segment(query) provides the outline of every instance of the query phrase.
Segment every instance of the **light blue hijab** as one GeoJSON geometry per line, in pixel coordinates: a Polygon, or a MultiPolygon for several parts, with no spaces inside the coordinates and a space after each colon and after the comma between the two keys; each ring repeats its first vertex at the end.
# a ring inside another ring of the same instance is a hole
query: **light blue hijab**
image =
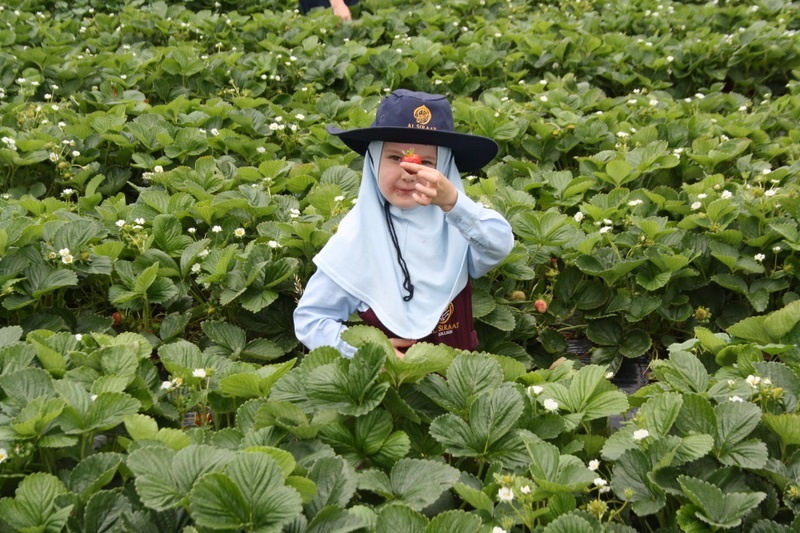
{"type": "MultiPolygon", "coordinates": [[[[385,201],[378,187],[378,167],[383,147],[383,141],[371,141],[365,157],[363,173],[357,204],[341,221],[337,232],[314,259],[318,268],[349,293],[366,303],[386,327],[401,338],[420,339],[431,333],[448,305],[465,286],[468,278],[467,256],[468,244],[457,229],[445,221],[445,213],[437,206],[431,205],[408,209],[390,208],[400,248],[414,287],[413,298],[404,302],[407,291],[402,287],[404,279],[386,222],[383,205],[385,201]]],[[[455,185],[460,195],[466,194],[450,148],[438,146],[437,169],[455,185]]]]}

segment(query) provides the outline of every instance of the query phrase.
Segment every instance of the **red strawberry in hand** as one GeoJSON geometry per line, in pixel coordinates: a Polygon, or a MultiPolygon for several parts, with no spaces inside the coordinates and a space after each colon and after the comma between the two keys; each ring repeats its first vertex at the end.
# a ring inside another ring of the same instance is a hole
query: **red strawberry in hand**
{"type": "Polygon", "coordinates": [[[404,156],[400,162],[407,162],[417,164],[422,164],[422,160],[420,155],[414,153],[414,149],[412,148],[407,151],[403,152],[404,156]]]}

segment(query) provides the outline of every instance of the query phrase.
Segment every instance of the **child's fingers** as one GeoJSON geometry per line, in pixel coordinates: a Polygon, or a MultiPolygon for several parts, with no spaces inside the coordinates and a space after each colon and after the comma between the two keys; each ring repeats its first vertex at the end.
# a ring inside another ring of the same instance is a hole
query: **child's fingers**
{"type": "Polygon", "coordinates": [[[416,203],[422,206],[426,206],[431,204],[432,198],[426,195],[417,192],[413,192],[412,197],[416,203]]]}
{"type": "Polygon", "coordinates": [[[412,197],[418,204],[423,205],[428,205],[434,202],[435,198],[438,196],[438,192],[434,187],[424,186],[418,182],[415,186],[416,192],[412,193],[412,197]]]}
{"type": "Polygon", "coordinates": [[[440,174],[439,175],[438,171],[424,167],[416,174],[417,181],[423,183],[428,186],[436,187],[437,183],[438,183],[440,174]]]}
{"type": "Polygon", "coordinates": [[[435,197],[438,192],[436,188],[430,185],[426,185],[419,181],[415,184],[415,188],[418,193],[423,194],[430,197],[435,197]]]}
{"type": "Polygon", "coordinates": [[[390,341],[394,348],[406,348],[411,346],[416,343],[416,340],[411,339],[391,338],[390,341]]]}
{"type": "Polygon", "coordinates": [[[417,342],[415,340],[409,339],[391,338],[390,341],[393,347],[398,358],[402,360],[405,354],[404,351],[411,346],[417,342]]]}

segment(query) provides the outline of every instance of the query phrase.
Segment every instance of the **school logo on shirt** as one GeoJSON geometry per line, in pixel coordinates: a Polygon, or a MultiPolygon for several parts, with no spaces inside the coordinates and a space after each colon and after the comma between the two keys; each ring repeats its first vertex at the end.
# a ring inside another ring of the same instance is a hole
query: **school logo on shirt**
{"type": "Polygon", "coordinates": [[[438,336],[449,335],[453,333],[453,330],[459,329],[461,322],[449,323],[450,319],[454,317],[455,307],[452,301],[441,316],[436,332],[438,336]]]}
{"type": "Polygon", "coordinates": [[[440,318],[439,323],[442,324],[446,323],[450,318],[452,315],[454,311],[454,306],[453,302],[451,302],[442,314],[440,318]]]}

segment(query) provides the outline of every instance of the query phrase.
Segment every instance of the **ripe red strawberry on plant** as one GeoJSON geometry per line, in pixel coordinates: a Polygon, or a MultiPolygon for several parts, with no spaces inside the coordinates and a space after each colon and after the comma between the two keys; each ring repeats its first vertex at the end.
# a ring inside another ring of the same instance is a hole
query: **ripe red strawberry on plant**
{"type": "Polygon", "coordinates": [[[403,152],[404,156],[400,162],[408,162],[416,164],[422,164],[422,160],[420,155],[414,153],[414,149],[412,148],[403,152]]]}

